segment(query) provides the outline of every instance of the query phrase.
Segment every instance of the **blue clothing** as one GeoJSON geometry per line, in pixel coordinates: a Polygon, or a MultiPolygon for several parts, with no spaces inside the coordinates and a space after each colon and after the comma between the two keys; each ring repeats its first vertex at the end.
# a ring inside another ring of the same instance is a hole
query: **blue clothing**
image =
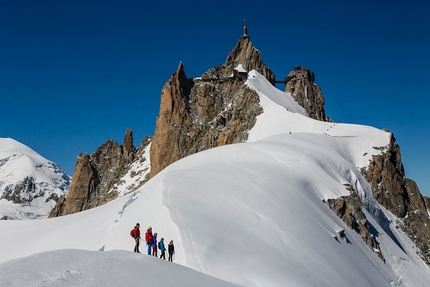
{"type": "Polygon", "coordinates": [[[150,242],[147,244],[148,248],[148,255],[151,255],[152,247],[153,243],[150,242]]]}
{"type": "Polygon", "coordinates": [[[164,245],[164,241],[162,241],[164,240],[160,241],[160,249],[162,252],[166,250],[164,245]]]}
{"type": "Polygon", "coordinates": [[[153,245],[157,245],[157,236],[155,235],[153,235],[153,245]]]}

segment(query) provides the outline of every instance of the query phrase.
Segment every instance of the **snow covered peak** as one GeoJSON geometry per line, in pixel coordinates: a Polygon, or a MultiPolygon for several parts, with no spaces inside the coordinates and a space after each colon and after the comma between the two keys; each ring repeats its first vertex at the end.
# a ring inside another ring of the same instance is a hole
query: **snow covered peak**
{"type": "Polygon", "coordinates": [[[64,173],[58,165],[46,159],[27,146],[17,141],[10,138],[0,138],[0,219],[21,219],[46,217],[60,196],[66,194],[70,185],[71,177],[64,173]]]}
{"type": "Polygon", "coordinates": [[[20,155],[25,155],[31,158],[35,161],[40,162],[44,160],[44,158],[38,154],[33,150],[27,146],[11,138],[0,138],[0,158],[4,159],[5,158],[15,155],[15,154],[20,155]]]}

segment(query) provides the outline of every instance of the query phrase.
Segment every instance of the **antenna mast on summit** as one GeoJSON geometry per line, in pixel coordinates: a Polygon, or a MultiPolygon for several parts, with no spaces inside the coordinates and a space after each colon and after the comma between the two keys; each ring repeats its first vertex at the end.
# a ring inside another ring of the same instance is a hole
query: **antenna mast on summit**
{"type": "Polygon", "coordinates": [[[244,34],[243,37],[245,37],[243,38],[248,37],[247,31],[246,20],[245,18],[244,21],[244,26],[243,30],[244,34]]]}

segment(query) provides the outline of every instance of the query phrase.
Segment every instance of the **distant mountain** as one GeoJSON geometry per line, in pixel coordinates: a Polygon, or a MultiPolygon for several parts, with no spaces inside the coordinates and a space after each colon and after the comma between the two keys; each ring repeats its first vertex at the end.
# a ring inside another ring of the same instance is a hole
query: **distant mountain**
{"type": "Polygon", "coordinates": [[[46,159],[30,148],[10,138],[0,138],[0,219],[24,219],[45,218],[56,203],[60,196],[66,195],[70,187],[71,177],[64,172],[57,164],[46,159]]]}

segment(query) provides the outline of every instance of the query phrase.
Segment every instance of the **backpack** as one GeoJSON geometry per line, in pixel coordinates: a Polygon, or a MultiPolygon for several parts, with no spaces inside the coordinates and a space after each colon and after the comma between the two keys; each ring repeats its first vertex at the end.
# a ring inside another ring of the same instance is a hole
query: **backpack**
{"type": "Polygon", "coordinates": [[[137,236],[135,236],[134,227],[130,232],[130,236],[134,238],[137,236]]]}
{"type": "Polygon", "coordinates": [[[160,245],[161,242],[162,241],[158,242],[158,247],[161,251],[162,247],[161,249],[161,243],[160,245]]]}

